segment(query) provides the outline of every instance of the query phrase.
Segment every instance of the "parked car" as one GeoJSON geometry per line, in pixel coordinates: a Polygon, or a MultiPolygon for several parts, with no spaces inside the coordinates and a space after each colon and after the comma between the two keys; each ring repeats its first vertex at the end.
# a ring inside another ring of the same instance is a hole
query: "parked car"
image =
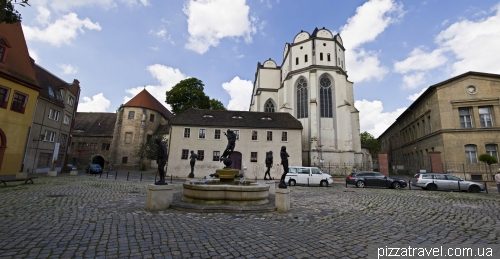
{"type": "Polygon", "coordinates": [[[67,164],[67,167],[72,171],[76,171],[79,169],[75,168],[77,167],[71,164],[67,164]]]}
{"type": "Polygon", "coordinates": [[[397,178],[388,177],[382,174],[377,172],[367,171],[363,171],[361,172],[355,172],[350,174],[346,179],[346,183],[349,184],[356,185],[356,187],[361,188],[370,186],[377,187],[384,187],[388,188],[399,189],[407,187],[407,181],[397,178]]]}
{"type": "Polygon", "coordinates": [[[450,174],[440,173],[420,173],[415,175],[410,181],[412,186],[419,187],[425,190],[429,190],[433,191],[437,190],[462,191],[474,192],[475,193],[486,190],[483,184],[471,181],[467,181],[455,176],[450,174]]]}
{"type": "Polygon", "coordinates": [[[87,167],[87,172],[91,174],[98,174],[102,173],[103,170],[102,169],[100,165],[98,164],[90,164],[88,168],[87,167]]]}
{"type": "Polygon", "coordinates": [[[323,187],[327,187],[334,183],[332,176],[323,172],[317,167],[308,167],[290,166],[289,171],[286,176],[285,180],[290,186],[294,186],[297,184],[308,185],[306,184],[313,185],[319,185],[323,187]]]}

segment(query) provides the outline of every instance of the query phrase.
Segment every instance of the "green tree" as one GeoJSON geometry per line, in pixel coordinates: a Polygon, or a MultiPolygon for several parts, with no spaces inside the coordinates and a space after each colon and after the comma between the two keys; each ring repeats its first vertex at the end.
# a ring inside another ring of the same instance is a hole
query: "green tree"
{"type": "Polygon", "coordinates": [[[28,0],[0,0],[0,23],[15,24],[13,23],[21,22],[22,18],[20,13],[16,10],[15,11],[14,5],[19,5],[24,7],[27,5],[29,6],[28,0]]]}
{"type": "Polygon", "coordinates": [[[372,156],[375,156],[378,151],[380,151],[381,145],[380,143],[375,137],[366,131],[360,134],[361,144],[367,146],[369,149],[372,156]]]}
{"type": "Polygon", "coordinates": [[[498,161],[497,158],[488,154],[482,154],[478,157],[479,161],[483,162],[487,164],[491,174],[493,179],[493,173],[491,169],[491,164],[495,164],[499,162],[498,161]]]}
{"type": "Polygon", "coordinates": [[[190,78],[181,81],[174,86],[171,90],[166,92],[166,102],[171,105],[172,109],[172,113],[178,114],[190,108],[207,109],[214,109],[218,110],[225,109],[222,103],[218,100],[212,99],[204,93],[204,85],[202,81],[198,79],[194,78],[190,78]]]}
{"type": "Polygon", "coordinates": [[[144,167],[145,170],[145,165],[142,164],[143,160],[143,159],[152,160],[156,161],[158,152],[157,147],[158,147],[155,141],[156,138],[160,138],[162,143],[167,147],[168,147],[168,140],[164,139],[161,135],[154,135],[149,142],[145,143],[141,143],[137,149],[135,151],[135,156],[140,158],[141,164],[141,171],[144,167]]]}

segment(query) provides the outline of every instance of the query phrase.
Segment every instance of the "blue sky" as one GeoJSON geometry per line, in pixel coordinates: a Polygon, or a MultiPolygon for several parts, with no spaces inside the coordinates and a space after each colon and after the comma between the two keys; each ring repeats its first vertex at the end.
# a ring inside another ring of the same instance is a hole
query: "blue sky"
{"type": "Polygon", "coordinates": [[[196,77],[204,82],[206,95],[219,100],[230,110],[247,110],[257,64],[271,58],[281,65],[284,46],[302,30],[312,33],[315,27],[324,27],[342,36],[346,50],[346,67],[349,79],[354,82],[355,107],[360,111],[361,130],[378,136],[429,86],[468,71],[476,71],[500,74],[500,2],[491,0],[474,1],[456,0],[399,1],[389,0],[307,0],[71,0],[30,0],[31,7],[17,7],[23,18],[23,28],[30,53],[37,63],[67,82],[79,79],[82,90],[78,111],[113,112],[145,87],[163,104],[166,91],[182,79],[196,77]]]}

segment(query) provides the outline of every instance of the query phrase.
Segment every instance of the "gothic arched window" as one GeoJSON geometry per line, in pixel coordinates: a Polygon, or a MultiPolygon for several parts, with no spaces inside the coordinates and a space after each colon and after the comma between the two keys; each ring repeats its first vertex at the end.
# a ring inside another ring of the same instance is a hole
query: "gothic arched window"
{"type": "Polygon", "coordinates": [[[333,117],[332,106],[332,86],[331,81],[328,77],[324,77],[320,79],[320,113],[321,117],[331,118],[333,117]]]}
{"type": "Polygon", "coordinates": [[[275,112],[275,106],[272,100],[270,99],[268,100],[267,100],[264,107],[264,111],[267,112],[275,112]]]}
{"type": "Polygon", "coordinates": [[[297,87],[297,106],[296,104],[297,110],[297,118],[308,118],[307,99],[308,94],[307,89],[307,83],[305,79],[302,78],[298,80],[297,87]]]}

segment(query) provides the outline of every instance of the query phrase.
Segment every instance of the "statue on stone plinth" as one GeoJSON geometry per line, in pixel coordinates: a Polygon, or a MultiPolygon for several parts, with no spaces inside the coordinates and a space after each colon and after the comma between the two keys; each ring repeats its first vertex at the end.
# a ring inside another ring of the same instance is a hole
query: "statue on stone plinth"
{"type": "Polygon", "coordinates": [[[168,156],[166,148],[164,144],[162,143],[160,138],[155,138],[155,142],[157,145],[157,161],[159,174],[160,178],[159,181],[155,182],[155,185],[168,185],[165,181],[165,170],[164,170],[166,162],[168,158],[168,156]]]}
{"type": "Polygon", "coordinates": [[[266,156],[265,163],[267,168],[267,172],[266,170],[264,180],[268,180],[267,177],[268,174],[269,176],[269,180],[272,180],[270,173],[270,168],[272,167],[273,161],[272,151],[268,151],[270,152],[266,152],[266,156]]]}
{"type": "Polygon", "coordinates": [[[191,172],[188,177],[190,178],[194,178],[194,168],[197,158],[197,153],[196,155],[192,149],[190,152],[191,153],[190,160],[191,172]]]}
{"type": "Polygon", "coordinates": [[[279,188],[285,189],[287,188],[287,184],[285,182],[285,178],[289,168],[288,167],[288,158],[289,156],[287,152],[286,151],[286,147],[284,146],[282,146],[280,153],[281,160],[281,164],[283,167],[284,171],[281,177],[279,185],[279,188]]]}
{"type": "Polygon", "coordinates": [[[229,157],[234,150],[235,147],[236,135],[233,130],[228,129],[227,132],[228,133],[224,132],[224,135],[226,135],[228,142],[227,146],[220,158],[220,160],[221,162],[227,160],[227,162],[230,164],[223,163],[228,167],[231,165],[232,161],[230,161],[229,157]]]}

